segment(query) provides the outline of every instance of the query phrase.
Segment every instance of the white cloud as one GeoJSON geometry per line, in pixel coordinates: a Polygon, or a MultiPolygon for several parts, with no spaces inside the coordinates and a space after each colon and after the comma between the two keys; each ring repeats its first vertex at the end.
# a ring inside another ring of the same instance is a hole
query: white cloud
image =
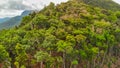
{"type": "Polygon", "coordinates": [[[13,16],[20,15],[23,10],[29,10],[38,9],[36,10],[40,9],[39,10],[43,8],[44,6],[49,4],[50,2],[54,2],[56,4],[63,2],[66,2],[68,0],[0,0],[0,18],[5,17],[12,17],[13,16]]]}
{"type": "Polygon", "coordinates": [[[19,15],[24,11],[22,10],[6,10],[2,9],[0,12],[0,18],[8,17],[12,17],[18,15],[19,15]]]}
{"type": "Polygon", "coordinates": [[[114,1],[119,4],[120,4],[120,0],[112,0],[114,1]]]}
{"type": "Polygon", "coordinates": [[[60,4],[58,3],[69,1],[67,0],[33,0],[35,1],[31,0],[24,0],[23,3],[24,4],[28,6],[30,6],[34,9],[39,9],[43,8],[43,6],[47,5],[51,2],[54,2],[56,4],[60,4]]]}
{"type": "Polygon", "coordinates": [[[23,4],[23,0],[2,0],[2,3],[0,0],[0,9],[4,9],[17,10],[22,10],[32,8],[29,6],[27,6],[23,4]]]}

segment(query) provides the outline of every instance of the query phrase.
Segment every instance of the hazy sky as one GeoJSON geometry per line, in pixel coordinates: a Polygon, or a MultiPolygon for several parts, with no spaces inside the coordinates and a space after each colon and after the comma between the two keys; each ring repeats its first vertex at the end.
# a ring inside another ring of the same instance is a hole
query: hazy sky
{"type": "Polygon", "coordinates": [[[44,6],[49,4],[51,2],[55,2],[53,3],[58,4],[62,2],[66,2],[68,0],[0,0],[0,18],[6,17],[10,17],[18,15],[20,15],[22,11],[23,12],[25,10],[39,9],[39,10],[43,8],[44,6]]]}
{"type": "Polygon", "coordinates": [[[120,0],[112,0],[114,1],[120,4],[120,0]]]}
{"type": "MultiPolygon", "coordinates": [[[[0,0],[0,18],[7,17],[12,17],[18,15],[22,14],[20,13],[24,11],[23,10],[35,9],[39,9],[39,10],[43,8],[44,6],[49,4],[50,2],[54,2],[56,4],[63,2],[69,1],[67,0],[0,0]]],[[[112,0],[119,3],[120,3],[120,0],[112,0]]]]}

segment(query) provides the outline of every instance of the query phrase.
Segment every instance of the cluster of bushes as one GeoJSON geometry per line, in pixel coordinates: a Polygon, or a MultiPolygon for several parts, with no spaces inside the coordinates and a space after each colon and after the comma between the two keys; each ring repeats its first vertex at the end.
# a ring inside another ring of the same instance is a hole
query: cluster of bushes
{"type": "Polygon", "coordinates": [[[120,51],[120,45],[119,47],[120,41],[120,26],[119,24],[120,12],[113,12],[109,10],[109,11],[88,5],[81,3],[76,0],[72,0],[74,1],[69,1],[65,3],[62,3],[56,6],[52,3],[39,12],[35,12],[23,18],[21,25],[13,29],[5,30],[0,31],[0,62],[6,66],[10,66],[13,68],[17,67],[18,68],[34,68],[36,66],[42,68],[80,68],[78,67],[87,68],[97,68],[95,67],[102,68],[105,64],[109,67],[115,62],[120,55],[119,53],[120,51]]]}

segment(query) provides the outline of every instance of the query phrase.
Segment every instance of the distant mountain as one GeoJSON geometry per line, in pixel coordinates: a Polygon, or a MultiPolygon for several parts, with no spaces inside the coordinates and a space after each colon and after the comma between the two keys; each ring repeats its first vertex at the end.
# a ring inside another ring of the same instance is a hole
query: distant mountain
{"type": "Polygon", "coordinates": [[[11,18],[7,20],[2,23],[0,23],[0,29],[4,29],[13,27],[19,25],[21,20],[23,19],[21,18],[31,13],[33,11],[29,10],[25,10],[20,16],[16,16],[11,18]]]}
{"type": "Polygon", "coordinates": [[[0,23],[2,23],[10,19],[10,17],[6,17],[4,18],[0,18],[0,23]]]}
{"type": "Polygon", "coordinates": [[[24,16],[29,15],[27,14],[31,13],[32,10],[27,10],[25,11],[20,15],[24,16]]]}

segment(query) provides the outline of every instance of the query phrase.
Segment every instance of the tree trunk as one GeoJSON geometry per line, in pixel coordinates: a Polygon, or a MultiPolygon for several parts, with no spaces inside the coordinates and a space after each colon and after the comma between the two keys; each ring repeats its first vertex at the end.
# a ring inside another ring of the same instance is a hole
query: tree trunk
{"type": "Polygon", "coordinates": [[[1,62],[0,64],[0,68],[2,68],[3,64],[1,62]]]}
{"type": "Polygon", "coordinates": [[[40,62],[40,68],[43,68],[43,62],[40,62]]]}
{"type": "Polygon", "coordinates": [[[64,52],[63,55],[63,68],[66,68],[66,64],[65,61],[66,57],[64,56],[66,56],[64,52]]]}
{"type": "Polygon", "coordinates": [[[100,66],[102,68],[104,64],[105,59],[107,52],[105,52],[100,66]]]}

